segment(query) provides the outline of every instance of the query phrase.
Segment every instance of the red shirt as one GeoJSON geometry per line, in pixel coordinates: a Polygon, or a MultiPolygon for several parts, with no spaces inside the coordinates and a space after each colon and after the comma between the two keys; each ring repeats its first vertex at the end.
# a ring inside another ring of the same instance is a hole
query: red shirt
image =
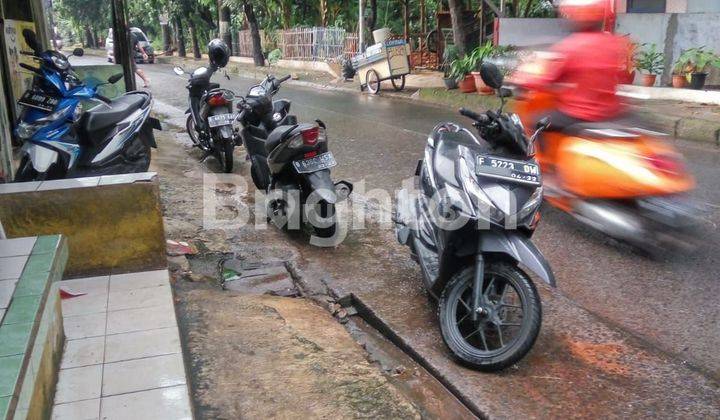
{"type": "Polygon", "coordinates": [[[624,107],[616,94],[616,90],[621,72],[626,72],[629,49],[629,44],[624,38],[605,32],[578,32],[567,37],[552,48],[552,52],[557,54],[557,60],[549,66],[550,71],[530,83],[537,89],[547,90],[551,88],[557,96],[558,110],[572,117],[587,121],[601,121],[611,119],[622,113],[624,107]]]}

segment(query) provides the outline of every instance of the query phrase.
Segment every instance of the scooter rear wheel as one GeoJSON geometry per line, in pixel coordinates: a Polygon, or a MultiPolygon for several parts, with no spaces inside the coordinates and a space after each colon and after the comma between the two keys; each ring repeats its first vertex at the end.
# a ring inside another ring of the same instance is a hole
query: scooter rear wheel
{"type": "Polygon", "coordinates": [[[495,371],[508,367],[523,358],[532,347],[539,333],[541,322],[541,304],[539,295],[534,285],[527,275],[515,265],[503,262],[491,262],[485,268],[485,276],[480,308],[476,321],[472,320],[471,308],[473,281],[475,266],[470,265],[455,274],[444,288],[438,306],[440,325],[443,339],[460,363],[476,369],[486,371],[495,371]]]}

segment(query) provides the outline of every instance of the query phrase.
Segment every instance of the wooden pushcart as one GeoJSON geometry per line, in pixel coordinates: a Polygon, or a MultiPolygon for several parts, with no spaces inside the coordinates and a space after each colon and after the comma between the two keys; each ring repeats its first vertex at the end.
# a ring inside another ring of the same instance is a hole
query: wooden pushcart
{"type": "Polygon", "coordinates": [[[395,90],[400,91],[404,89],[405,85],[405,76],[410,73],[409,57],[410,51],[409,45],[402,39],[392,39],[371,46],[366,49],[365,53],[355,56],[352,60],[352,64],[357,73],[360,80],[360,87],[361,91],[367,88],[372,94],[377,94],[380,89],[380,85],[382,81],[390,80],[395,90]]]}

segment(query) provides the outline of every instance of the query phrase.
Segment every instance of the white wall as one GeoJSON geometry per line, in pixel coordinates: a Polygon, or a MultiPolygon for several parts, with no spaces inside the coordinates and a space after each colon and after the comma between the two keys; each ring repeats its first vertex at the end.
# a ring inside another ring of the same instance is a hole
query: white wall
{"type": "Polygon", "coordinates": [[[567,22],[562,19],[546,18],[500,18],[498,40],[499,45],[511,45],[521,47],[539,47],[553,44],[568,35],[570,32],[567,22]]]}
{"type": "Polygon", "coordinates": [[[720,12],[720,0],[687,0],[687,13],[709,13],[713,12],[715,13],[720,12]]]}

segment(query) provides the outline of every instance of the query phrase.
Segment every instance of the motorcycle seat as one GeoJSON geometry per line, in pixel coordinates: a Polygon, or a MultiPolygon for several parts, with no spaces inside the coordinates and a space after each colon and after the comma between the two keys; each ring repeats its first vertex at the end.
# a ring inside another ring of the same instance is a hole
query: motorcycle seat
{"type": "Polygon", "coordinates": [[[143,107],[147,99],[146,95],[134,94],[127,94],[113,100],[109,103],[110,108],[103,105],[99,105],[89,110],[82,115],[80,122],[81,129],[87,134],[104,130],[120,122],[137,110],[143,107]]]}

